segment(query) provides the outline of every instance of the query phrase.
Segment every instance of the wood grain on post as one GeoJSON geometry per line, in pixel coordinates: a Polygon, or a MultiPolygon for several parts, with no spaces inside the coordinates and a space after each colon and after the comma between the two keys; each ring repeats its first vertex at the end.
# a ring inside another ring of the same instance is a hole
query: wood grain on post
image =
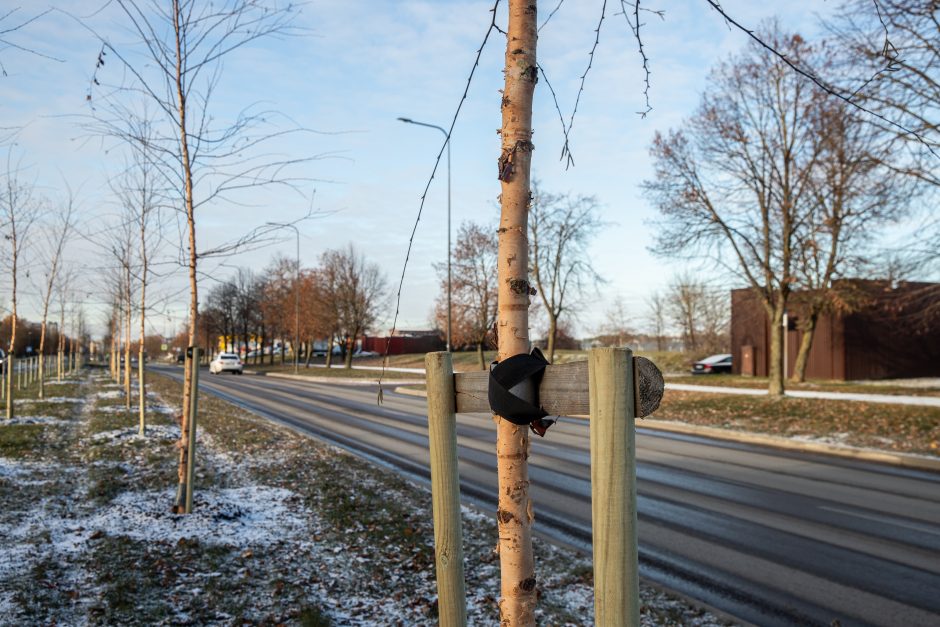
{"type": "Polygon", "coordinates": [[[443,627],[464,627],[466,623],[466,606],[458,475],[454,381],[451,353],[445,352],[433,352],[426,355],[426,369],[428,420],[432,496],[439,623],[443,627]]]}
{"type": "MultiPolygon", "coordinates": [[[[546,366],[539,388],[538,402],[550,415],[565,416],[588,416],[590,412],[590,397],[588,391],[588,361],[579,361],[566,364],[546,366]]],[[[638,418],[651,415],[659,406],[664,390],[664,382],[661,372],[651,361],[643,357],[633,357],[635,375],[635,407],[632,416],[638,418]]],[[[489,372],[459,372],[455,376],[456,408],[458,413],[491,412],[488,397],[489,372]]]]}
{"type": "Polygon", "coordinates": [[[635,626],[639,624],[639,605],[636,497],[634,409],[635,405],[634,364],[631,350],[619,348],[600,348],[589,351],[589,379],[591,414],[590,437],[595,614],[595,624],[610,627],[635,626]]]}

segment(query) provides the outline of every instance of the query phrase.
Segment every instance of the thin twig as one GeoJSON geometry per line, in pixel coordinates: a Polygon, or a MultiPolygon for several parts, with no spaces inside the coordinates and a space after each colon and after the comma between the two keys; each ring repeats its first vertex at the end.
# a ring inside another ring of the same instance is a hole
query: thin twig
{"type": "Polygon", "coordinates": [[[537,31],[540,32],[549,22],[552,18],[558,11],[561,7],[565,0],[560,0],[556,6],[549,14],[543,22],[538,28],[537,31]]]}
{"type": "Polygon", "coordinates": [[[935,157],[940,159],[940,154],[918,133],[894,121],[879,113],[861,105],[854,101],[851,96],[847,96],[835,88],[827,84],[813,73],[803,69],[790,60],[787,56],[765,42],[752,31],[743,26],[728,15],[716,0],[704,0],[717,12],[724,18],[726,22],[744,33],[762,47],[778,58],[785,64],[798,74],[809,80],[824,92],[845,102],[857,110],[874,117],[901,131],[905,134],[912,136],[920,143],[935,157]]]}
{"type": "Polygon", "coordinates": [[[649,94],[651,86],[650,79],[649,59],[646,54],[640,31],[641,27],[639,12],[642,10],[658,15],[661,19],[665,19],[662,11],[652,11],[641,7],[641,0],[635,0],[633,9],[634,21],[631,22],[626,6],[626,0],[619,0],[623,10],[622,13],[638,44],[638,51],[641,56],[644,75],[644,87],[645,111],[636,112],[644,119],[652,109],[650,102],[649,94]]]}
{"type": "Polygon", "coordinates": [[[567,157],[566,170],[574,164],[569,145],[569,136],[579,104],[580,98],[584,90],[586,78],[592,67],[595,52],[599,44],[599,40],[600,30],[606,15],[606,8],[607,0],[603,0],[600,19],[595,30],[595,39],[589,54],[589,62],[584,72],[580,78],[580,85],[565,134],[565,142],[562,151],[562,160],[567,157]]]}
{"type": "Polygon", "coordinates": [[[462,95],[453,116],[444,141],[437,155],[433,169],[422,193],[416,218],[409,238],[404,262],[396,295],[396,304],[392,327],[386,342],[386,348],[382,364],[382,369],[378,381],[378,401],[381,405],[383,397],[381,385],[385,375],[388,361],[391,339],[395,332],[400,311],[402,289],[417,229],[420,222],[429,189],[438,169],[444,152],[448,144],[463,105],[466,99],[483,51],[493,30],[501,30],[496,25],[497,10],[501,0],[496,0],[491,10],[492,18],[482,42],[478,49],[462,95]]]}
{"type": "MultiPolygon", "coordinates": [[[[551,84],[543,67],[539,64],[536,65],[543,78],[552,96],[553,100],[559,119],[565,140],[564,145],[568,147],[568,133],[564,117],[559,104],[556,93],[551,84]]],[[[569,157],[572,163],[574,161],[569,149],[569,157]]],[[[564,149],[562,153],[562,159],[564,156],[564,149]]]]}

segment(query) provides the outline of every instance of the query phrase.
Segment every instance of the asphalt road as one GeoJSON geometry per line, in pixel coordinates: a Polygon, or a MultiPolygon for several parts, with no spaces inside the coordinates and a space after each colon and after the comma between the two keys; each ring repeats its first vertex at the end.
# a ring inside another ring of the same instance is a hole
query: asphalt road
{"type": "MultiPolygon", "coordinates": [[[[940,625],[940,475],[879,465],[639,429],[637,440],[638,507],[641,575],[748,622],[763,625],[821,624],[915,626],[940,625]]],[[[426,483],[429,479],[424,399],[385,392],[383,406],[376,406],[376,387],[310,383],[257,376],[210,376],[202,370],[201,387],[257,413],[353,451],[426,483]]],[[[551,429],[545,439],[535,438],[529,462],[537,533],[590,552],[589,438],[586,420],[565,419],[551,429]]],[[[490,415],[458,415],[458,438],[462,499],[495,511],[494,426],[490,415]]],[[[156,370],[180,377],[180,368],[157,366],[156,370]]]]}

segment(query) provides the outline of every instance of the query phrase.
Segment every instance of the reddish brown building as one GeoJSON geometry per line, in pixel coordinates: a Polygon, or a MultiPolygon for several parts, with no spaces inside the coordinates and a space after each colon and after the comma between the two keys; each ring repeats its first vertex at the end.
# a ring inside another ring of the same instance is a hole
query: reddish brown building
{"type": "Polygon", "coordinates": [[[438,330],[422,330],[420,331],[398,331],[391,337],[378,337],[362,336],[361,341],[361,350],[375,352],[384,356],[387,348],[389,355],[417,353],[424,353],[445,350],[445,344],[438,330]]]}
{"type": "MultiPolygon", "coordinates": [[[[808,358],[806,378],[846,380],[927,377],[940,376],[940,284],[905,282],[893,287],[885,281],[853,280],[849,283],[858,303],[851,314],[823,314],[818,321],[813,345],[808,358]]],[[[770,337],[769,320],[762,305],[750,289],[732,289],[731,340],[734,373],[764,376],[768,373],[770,337]]],[[[801,304],[800,292],[795,292],[790,299],[785,347],[787,377],[792,374],[802,335],[800,319],[807,309],[801,304]]]]}

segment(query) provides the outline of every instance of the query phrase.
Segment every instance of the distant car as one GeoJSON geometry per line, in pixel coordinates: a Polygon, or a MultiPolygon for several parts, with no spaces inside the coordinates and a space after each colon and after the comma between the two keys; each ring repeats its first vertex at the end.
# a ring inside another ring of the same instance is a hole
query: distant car
{"type": "Polygon", "coordinates": [[[353,358],[368,357],[374,357],[379,355],[379,353],[372,351],[364,351],[360,350],[353,353],[353,358]]]}
{"type": "Polygon", "coordinates": [[[185,363],[185,353],[181,352],[177,354],[176,358],[176,362],[179,363],[185,363]]]}
{"type": "Polygon", "coordinates": [[[231,372],[234,374],[243,374],[243,364],[238,355],[234,353],[221,353],[209,364],[209,370],[210,374],[218,374],[222,372],[231,372]]]}
{"type": "MultiPolygon", "coordinates": [[[[327,349],[324,347],[320,348],[314,348],[311,356],[318,357],[325,357],[327,353],[327,349]]],[[[331,351],[333,355],[340,355],[342,352],[342,347],[338,345],[334,345],[331,351]]]]}
{"type": "Polygon", "coordinates": [[[694,363],[691,370],[692,374],[730,374],[732,369],[732,355],[728,354],[720,354],[710,356],[694,363]]]}

